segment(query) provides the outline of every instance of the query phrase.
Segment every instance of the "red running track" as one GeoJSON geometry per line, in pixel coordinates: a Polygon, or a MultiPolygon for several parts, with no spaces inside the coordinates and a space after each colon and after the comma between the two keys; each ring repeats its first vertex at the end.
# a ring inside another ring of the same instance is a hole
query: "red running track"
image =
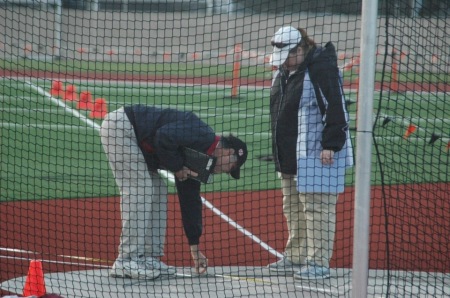
{"type": "MultiPolygon", "coordinates": [[[[56,260],[60,263],[43,263],[45,273],[89,269],[93,268],[69,263],[84,263],[110,266],[116,257],[120,226],[119,197],[6,202],[0,204],[1,247],[39,253],[7,252],[2,250],[0,254],[0,282],[9,279],[27,274],[30,259],[56,260]],[[73,257],[93,258],[88,260],[77,259],[73,257]]],[[[393,186],[385,189],[386,199],[382,200],[381,189],[375,186],[372,191],[371,215],[370,268],[377,269],[450,272],[449,244],[450,234],[450,202],[448,198],[450,184],[437,184],[393,186]],[[386,244],[389,239],[389,255],[386,244]],[[384,210],[388,211],[388,218],[384,210]]],[[[208,193],[203,196],[216,207],[271,247],[282,253],[287,237],[284,217],[282,213],[282,197],[279,190],[214,193],[208,193]]],[[[209,259],[210,266],[264,266],[276,260],[275,256],[247,237],[205,207],[204,220],[204,234],[201,240],[201,248],[209,259]]],[[[354,190],[349,188],[339,198],[337,206],[337,224],[332,267],[352,267],[354,190]]],[[[175,266],[192,266],[189,248],[182,227],[177,197],[169,195],[168,224],[164,261],[175,266]]]]}

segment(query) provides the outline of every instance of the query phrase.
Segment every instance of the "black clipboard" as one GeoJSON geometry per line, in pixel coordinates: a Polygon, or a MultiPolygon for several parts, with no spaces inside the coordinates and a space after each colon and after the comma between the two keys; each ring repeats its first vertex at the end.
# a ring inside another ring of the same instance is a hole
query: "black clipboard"
{"type": "Polygon", "coordinates": [[[199,175],[195,177],[191,177],[189,178],[194,179],[203,183],[207,183],[212,182],[212,177],[214,168],[216,164],[217,158],[195,150],[190,148],[185,147],[183,151],[185,159],[184,166],[197,173],[199,175]]]}

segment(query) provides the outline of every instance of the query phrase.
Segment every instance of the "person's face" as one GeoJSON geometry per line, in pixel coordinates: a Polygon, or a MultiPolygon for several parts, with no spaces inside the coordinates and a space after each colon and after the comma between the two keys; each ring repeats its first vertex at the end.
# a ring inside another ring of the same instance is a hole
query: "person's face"
{"type": "Polygon", "coordinates": [[[234,153],[234,149],[224,149],[222,155],[217,158],[216,166],[214,168],[214,173],[230,173],[237,165],[237,157],[234,153]]]}
{"type": "Polygon", "coordinates": [[[295,70],[300,64],[304,62],[305,59],[304,50],[303,48],[299,46],[296,50],[290,52],[286,60],[283,65],[286,69],[291,70],[295,70]]]}

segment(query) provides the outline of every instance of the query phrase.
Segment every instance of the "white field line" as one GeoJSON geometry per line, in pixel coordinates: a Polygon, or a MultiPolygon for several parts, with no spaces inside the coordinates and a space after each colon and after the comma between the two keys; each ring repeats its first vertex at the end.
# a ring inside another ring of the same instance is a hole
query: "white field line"
{"type": "MultiPolygon", "coordinates": [[[[33,259],[37,259],[42,262],[66,265],[81,266],[97,268],[104,269],[110,269],[110,265],[104,265],[85,263],[72,262],[51,260],[40,258],[29,258],[13,256],[4,256],[0,255],[0,258],[18,260],[29,261],[33,259]]],[[[239,280],[265,284],[279,284],[274,282],[262,279],[262,278],[245,277],[229,275],[213,274],[213,276],[222,278],[227,279],[239,280]]],[[[58,255],[57,257],[68,258],[90,261],[95,261],[99,259],[94,259],[75,256],[58,255]]],[[[7,251],[13,251],[17,253],[32,254],[38,254],[40,253],[33,252],[14,249],[4,248],[0,247],[0,251],[4,250],[7,251]]],[[[184,277],[194,278],[200,276],[195,274],[191,274],[175,273],[175,276],[184,277]]],[[[112,263],[114,261],[107,261],[112,263]]],[[[106,260],[100,260],[105,261],[106,260]]]]}
{"type": "MultiPolygon", "coordinates": [[[[234,118],[249,118],[260,117],[264,119],[269,119],[270,115],[268,109],[259,108],[255,109],[255,113],[247,113],[246,108],[238,108],[216,107],[213,111],[222,111],[218,113],[214,112],[196,113],[199,117],[211,117],[234,118]]],[[[450,119],[441,119],[435,118],[435,119],[416,117],[409,117],[393,116],[385,114],[381,114],[378,118],[390,118],[394,121],[401,120],[402,124],[406,126],[410,124],[410,122],[421,124],[422,123],[443,123],[448,124],[450,123],[450,119]]],[[[19,108],[0,108],[0,111],[25,113],[38,112],[46,113],[47,112],[55,112],[55,110],[50,108],[45,109],[31,108],[33,109],[19,108]]],[[[184,108],[189,108],[190,111],[212,110],[209,108],[204,106],[194,105],[185,105],[184,108]]],[[[176,108],[180,109],[180,106],[174,105],[167,105],[163,104],[158,106],[170,108],[176,108]]],[[[355,113],[350,113],[349,116],[353,122],[357,118],[355,113]]],[[[22,97],[19,99],[28,100],[35,100],[31,97],[22,97]]],[[[124,105],[130,103],[122,102],[113,102],[116,104],[120,104],[124,105]]],[[[8,126],[4,122],[1,126],[8,126]]],[[[30,125],[33,127],[40,127],[35,125],[30,125]]]]}
{"type": "MultiPolygon", "coordinates": [[[[199,83],[191,84],[193,83],[184,83],[180,82],[176,83],[166,82],[168,83],[149,81],[141,81],[119,80],[107,80],[107,86],[112,86],[116,87],[123,86],[128,87],[145,88],[158,87],[162,88],[171,87],[189,87],[205,89],[220,90],[229,90],[232,88],[232,84],[209,84],[205,86],[205,84],[199,83]]],[[[107,87],[101,87],[105,82],[105,80],[72,79],[68,80],[65,78],[60,78],[56,77],[50,78],[33,78],[21,76],[16,76],[12,77],[4,77],[0,79],[13,80],[16,82],[18,80],[22,81],[27,80],[35,82],[38,84],[41,82],[50,86],[52,81],[57,80],[73,84],[82,85],[93,85],[100,86],[99,88],[109,88],[107,87]]],[[[241,90],[255,90],[270,89],[270,87],[265,86],[247,85],[243,85],[238,88],[241,90]]]]}
{"type": "MultiPolygon", "coordinates": [[[[72,262],[60,261],[51,260],[43,259],[38,259],[41,260],[43,262],[49,263],[62,264],[67,265],[82,266],[95,267],[99,268],[103,268],[107,269],[111,267],[112,266],[105,265],[101,265],[85,263],[72,262]]],[[[0,255],[0,258],[9,259],[19,260],[30,261],[30,258],[19,257],[13,256],[4,256],[0,255]]]]}
{"type": "MultiPolygon", "coordinates": [[[[218,215],[226,222],[235,227],[239,227],[238,230],[239,231],[260,245],[271,253],[280,258],[284,256],[263,242],[257,237],[233,221],[231,219],[205,199],[206,198],[201,197],[203,204],[212,211],[218,215]]],[[[77,117],[82,121],[99,131],[100,130],[100,126],[77,111],[71,108],[65,104],[61,101],[53,97],[47,92],[44,91],[41,87],[33,85],[31,82],[27,81],[26,82],[30,87],[46,97],[59,106],[63,107],[66,111],[77,117]]],[[[169,177],[169,173],[160,171],[168,176],[165,177],[169,177]]],[[[169,179],[169,181],[175,181],[173,180],[169,179]]]]}
{"type": "MultiPolygon", "coordinates": [[[[95,258],[75,256],[63,255],[56,255],[56,257],[61,258],[75,259],[78,260],[96,262],[111,263],[115,262],[113,261],[95,258]]],[[[16,253],[24,254],[43,255],[40,253],[26,250],[10,248],[2,247],[0,247],[0,251],[16,253]]],[[[73,265],[83,265],[97,267],[109,268],[109,266],[103,265],[96,265],[94,264],[80,263],[64,262],[52,260],[41,260],[50,263],[66,264],[73,265]]],[[[31,258],[18,257],[12,256],[0,256],[0,258],[16,259],[23,260],[30,260],[31,258]]]]}
{"type": "MultiPolygon", "coordinates": [[[[231,114],[247,115],[247,108],[243,107],[242,108],[236,107],[214,107],[213,109],[207,106],[202,105],[188,104],[183,104],[182,106],[174,104],[154,104],[161,108],[171,108],[181,110],[193,111],[197,113],[196,111],[207,111],[205,112],[214,111],[220,111],[222,112],[221,116],[227,116],[225,115],[231,116],[231,114]]],[[[255,115],[270,115],[270,110],[262,108],[255,108],[255,115]]],[[[119,106],[122,105],[129,105],[131,102],[122,102],[118,101],[116,102],[109,102],[119,106]]]]}
{"type": "Polygon", "coordinates": [[[53,108],[55,109],[49,108],[0,108],[0,112],[1,111],[12,113],[21,113],[19,114],[28,113],[54,113],[55,111],[59,111],[58,108],[53,108]]]}
{"type": "MultiPolygon", "coordinates": [[[[220,112],[196,112],[197,115],[201,117],[212,117],[235,118],[249,118],[260,117],[265,119],[270,117],[269,110],[267,109],[255,109],[255,113],[247,113],[245,108],[229,108],[217,107],[213,109],[213,111],[222,111],[220,112]]],[[[377,118],[390,118],[394,121],[401,120],[402,124],[406,126],[410,124],[410,122],[417,123],[443,123],[448,124],[450,123],[450,119],[443,119],[433,118],[435,119],[416,117],[409,117],[391,116],[386,114],[382,114],[377,118]]],[[[37,108],[33,108],[29,109],[25,108],[0,108],[0,111],[10,112],[27,113],[37,112],[44,113],[54,113],[56,109],[46,108],[41,109],[37,108]]],[[[185,105],[184,108],[190,108],[189,111],[194,110],[212,110],[209,108],[204,106],[190,105],[185,105]]],[[[180,107],[176,105],[157,105],[161,107],[176,108],[180,109],[180,107]]],[[[356,113],[350,113],[349,116],[351,120],[356,120],[356,113]]],[[[28,98],[20,98],[24,100],[33,100],[34,98],[30,97],[28,98]]],[[[113,102],[116,104],[130,104],[123,102],[113,102]]]]}
{"type": "Polygon", "coordinates": [[[331,294],[336,293],[332,290],[326,289],[324,288],[314,287],[299,285],[301,286],[296,286],[296,288],[303,289],[301,290],[307,291],[319,293],[324,293],[331,294]]]}
{"type": "MultiPolygon", "coordinates": [[[[61,130],[87,130],[93,128],[91,127],[73,125],[51,124],[20,124],[4,122],[0,122],[0,127],[19,129],[45,129],[50,131],[61,130]]],[[[381,142],[392,142],[397,143],[405,141],[409,142],[424,143],[430,141],[424,137],[420,137],[410,136],[406,141],[400,136],[376,136],[375,139],[381,142]]],[[[266,139],[271,137],[271,132],[263,133],[240,132],[236,131],[224,131],[222,132],[218,132],[218,134],[225,135],[233,134],[233,135],[242,137],[251,136],[255,138],[266,139]]],[[[439,138],[443,142],[449,142],[450,138],[439,138]]],[[[352,133],[352,138],[354,138],[356,134],[352,133]]]]}
{"type": "Polygon", "coordinates": [[[258,244],[265,249],[270,253],[275,256],[279,258],[283,258],[283,254],[280,253],[261,240],[261,239],[251,233],[238,224],[222,212],[222,211],[215,207],[208,201],[202,197],[201,196],[202,202],[202,203],[217,215],[219,216],[226,222],[248,237],[256,243],[258,244]]]}
{"type": "MultiPolygon", "coordinates": [[[[263,248],[273,255],[279,258],[283,258],[283,254],[281,254],[264,242],[259,238],[248,231],[233,220],[219,209],[217,208],[203,197],[201,197],[201,200],[204,205],[223,220],[258,244],[263,248]]],[[[160,170],[159,172],[163,177],[167,178],[170,182],[175,183],[175,179],[172,173],[164,170],[160,170]]]]}
{"type": "Polygon", "coordinates": [[[12,128],[17,129],[24,129],[28,128],[31,129],[35,129],[58,130],[74,130],[89,129],[89,127],[73,125],[53,124],[21,124],[5,122],[0,122],[0,127],[12,128]]]}
{"type": "Polygon", "coordinates": [[[43,89],[40,87],[35,85],[28,81],[24,82],[29,85],[29,86],[40,94],[44,96],[57,105],[65,109],[66,111],[79,119],[83,122],[84,122],[88,125],[93,127],[97,130],[99,130],[100,126],[96,123],[85,116],[79,112],[73,109],[60,100],[51,96],[51,94],[47,92],[43,89]]]}
{"type": "MultiPolygon", "coordinates": [[[[111,85],[115,86],[142,87],[146,88],[157,87],[200,87],[203,89],[223,90],[224,88],[231,89],[233,85],[229,84],[210,84],[206,86],[201,83],[195,84],[178,82],[176,83],[167,82],[169,83],[142,81],[118,80],[107,80],[109,86],[111,85]]],[[[33,78],[22,76],[13,76],[9,77],[4,77],[0,79],[13,80],[29,80],[36,81],[38,85],[40,81],[50,85],[53,80],[67,81],[74,84],[93,84],[98,86],[104,84],[105,80],[100,80],[78,79],[74,78],[69,80],[56,76],[49,78],[33,78]]],[[[428,101],[431,99],[424,98],[422,94],[432,94],[438,96],[444,96],[448,94],[445,92],[406,91],[401,94],[406,95],[406,99],[416,96],[421,96],[419,98],[410,99],[414,101],[421,100],[428,101]]],[[[243,85],[238,87],[241,90],[270,90],[270,86],[243,85]]],[[[359,89],[353,88],[343,88],[347,92],[357,93],[359,89]]],[[[375,90],[374,93],[377,94],[381,93],[385,94],[390,91],[385,90],[375,90]]]]}

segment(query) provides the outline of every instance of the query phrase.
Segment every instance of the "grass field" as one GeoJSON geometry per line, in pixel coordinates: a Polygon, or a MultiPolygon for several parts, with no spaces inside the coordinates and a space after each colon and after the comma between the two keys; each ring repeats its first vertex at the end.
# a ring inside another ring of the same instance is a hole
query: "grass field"
{"type": "MultiPolygon", "coordinates": [[[[103,197],[119,194],[101,146],[96,126],[82,120],[89,119],[89,111],[80,111],[75,108],[76,102],[60,101],[60,105],[41,92],[39,88],[48,92],[51,87],[51,81],[34,79],[28,85],[24,79],[1,78],[0,83],[1,200],[103,197]]],[[[106,98],[109,112],[123,105],[134,103],[150,104],[193,111],[214,128],[217,133],[233,133],[246,141],[249,147],[249,159],[243,169],[243,179],[231,180],[225,175],[216,175],[214,183],[203,186],[203,191],[250,190],[278,189],[278,183],[273,164],[260,158],[271,155],[269,112],[269,88],[241,87],[239,99],[231,98],[230,87],[211,85],[193,86],[104,81],[76,81],[69,84],[75,84],[78,92],[86,90],[90,91],[94,98],[106,98]]],[[[375,132],[380,162],[388,161],[390,166],[384,169],[385,183],[412,183],[448,181],[449,154],[443,149],[442,142],[447,140],[450,129],[449,108],[445,105],[444,94],[428,94],[424,95],[402,94],[388,98],[377,92],[374,115],[378,115],[375,132]],[[409,123],[415,123],[419,128],[412,138],[406,140],[401,139],[409,123]],[[428,139],[432,132],[442,137],[433,145],[428,145],[428,139]],[[385,118],[390,118],[389,124],[381,125],[385,118]]],[[[377,160],[374,153],[373,184],[381,184],[380,168],[374,165],[377,160]]],[[[355,128],[356,104],[350,104],[349,108],[351,119],[351,128],[355,128]]],[[[353,171],[348,171],[346,185],[352,185],[354,181],[353,171]]],[[[356,94],[348,91],[347,100],[356,101],[356,94]]],[[[98,126],[102,120],[94,119],[98,126]]]]}

